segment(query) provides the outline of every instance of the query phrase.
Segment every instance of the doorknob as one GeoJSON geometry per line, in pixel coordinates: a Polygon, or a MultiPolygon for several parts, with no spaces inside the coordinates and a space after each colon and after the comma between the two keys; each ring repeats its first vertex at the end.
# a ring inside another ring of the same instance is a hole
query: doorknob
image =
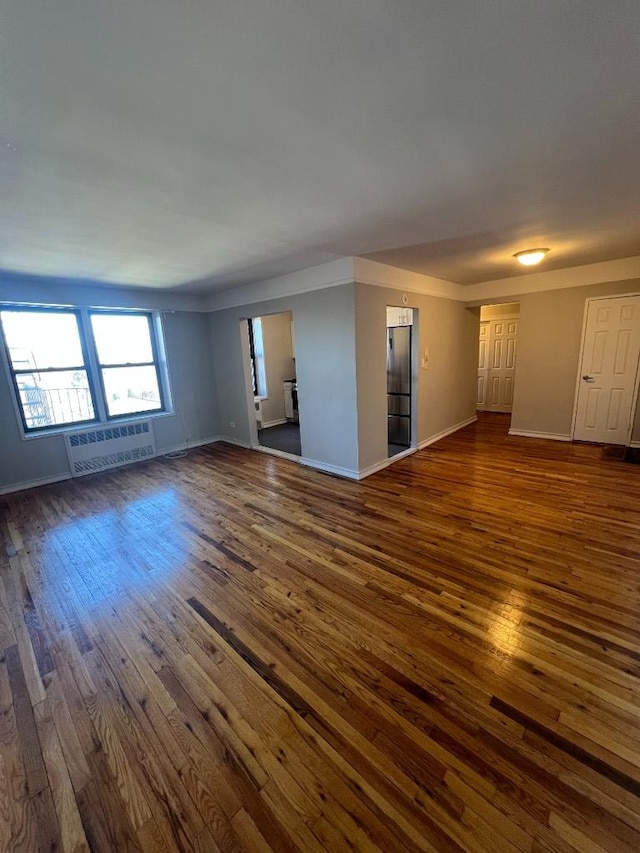
{"type": "Polygon", "coordinates": [[[582,379],[587,382],[591,382],[595,381],[593,377],[588,375],[583,375],[582,379]]]}

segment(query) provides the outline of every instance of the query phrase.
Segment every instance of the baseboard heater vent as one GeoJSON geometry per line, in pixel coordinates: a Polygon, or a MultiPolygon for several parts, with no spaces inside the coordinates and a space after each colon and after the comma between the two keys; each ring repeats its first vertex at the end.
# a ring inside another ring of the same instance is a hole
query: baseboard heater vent
{"type": "Polygon", "coordinates": [[[111,468],[143,459],[152,457],[156,455],[155,440],[151,421],[142,421],[121,426],[101,427],[64,436],[72,475],[77,476],[111,468]]]}

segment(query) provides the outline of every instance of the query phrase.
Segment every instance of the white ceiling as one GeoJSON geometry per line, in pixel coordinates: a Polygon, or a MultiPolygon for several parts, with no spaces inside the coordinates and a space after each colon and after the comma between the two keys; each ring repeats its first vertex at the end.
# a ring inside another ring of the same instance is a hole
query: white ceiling
{"type": "Polygon", "coordinates": [[[544,268],[555,268],[637,254],[640,247],[639,67],[640,3],[636,0],[155,0],[0,0],[0,270],[153,287],[185,287],[196,292],[264,278],[349,255],[359,255],[465,284],[517,274],[512,252],[538,244],[552,247],[544,268]]]}

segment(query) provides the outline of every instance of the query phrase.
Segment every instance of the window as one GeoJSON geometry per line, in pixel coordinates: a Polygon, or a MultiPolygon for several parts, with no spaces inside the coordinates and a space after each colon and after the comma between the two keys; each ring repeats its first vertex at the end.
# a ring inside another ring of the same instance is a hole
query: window
{"type": "Polygon", "coordinates": [[[145,313],[127,314],[113,312],[90,312],[92,331],[108,418],[136,414],[148,411],[161,411],[163,406],[151,316],[145,313]]]}
{"type": "Polygon", "coordinates": [[[25,429],[29,431],[95,420],[95,408],[86,364],[87,360],[82,341],[78,314],[74,311],[32,310],[3,310],[0,315],[11,369],[25,429]]]}
{"type": "Polygon", "coordinates": [[[261,318],[253,318],[248,320],[248,326],[250,353],[250,359],[253,389],[254,396],[267,397],[266,372],[261,318]]]}
{"type": "Polygon", "coordinates": [[[0,309],[0,326],[24,431],[29,433],[165,410],[164,397],[153,315],[147,312],[138,312],[6,307],[0,309]]]}

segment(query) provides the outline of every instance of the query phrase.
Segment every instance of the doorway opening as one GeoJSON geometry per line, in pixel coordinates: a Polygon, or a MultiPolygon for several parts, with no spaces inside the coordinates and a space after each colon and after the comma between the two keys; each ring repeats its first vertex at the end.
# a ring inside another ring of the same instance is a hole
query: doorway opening
{"type": "Polygon", "coordinates": [[[503,304],[482,306],[480,310],[480,321],[477,398],[477,411],[495,412],[511,414],[514,394],[516,369],[517,339],[520,310],[520,303],[507,303],[503,304]]]}
{"type": "Polygon", "coordinates": [[[414,372],[414,337],[413,333],[414,317],[414,308],[388,306],[386,326],[387,346],[387,436],[388,458],[404,453],[414,446],[415,391],[414,372]]]}
{"type": "Polygon", "coordinates": [[[302,454],[298,389],[295,361],[295,339],[292,313],[288,311],[275,314],[253,317],[246,320],[249,346],[249,368],[252,402],[252,415],[255,419],[256,440],[252,442],[257,448],[283,456],[299,458],[302,454]]]}

